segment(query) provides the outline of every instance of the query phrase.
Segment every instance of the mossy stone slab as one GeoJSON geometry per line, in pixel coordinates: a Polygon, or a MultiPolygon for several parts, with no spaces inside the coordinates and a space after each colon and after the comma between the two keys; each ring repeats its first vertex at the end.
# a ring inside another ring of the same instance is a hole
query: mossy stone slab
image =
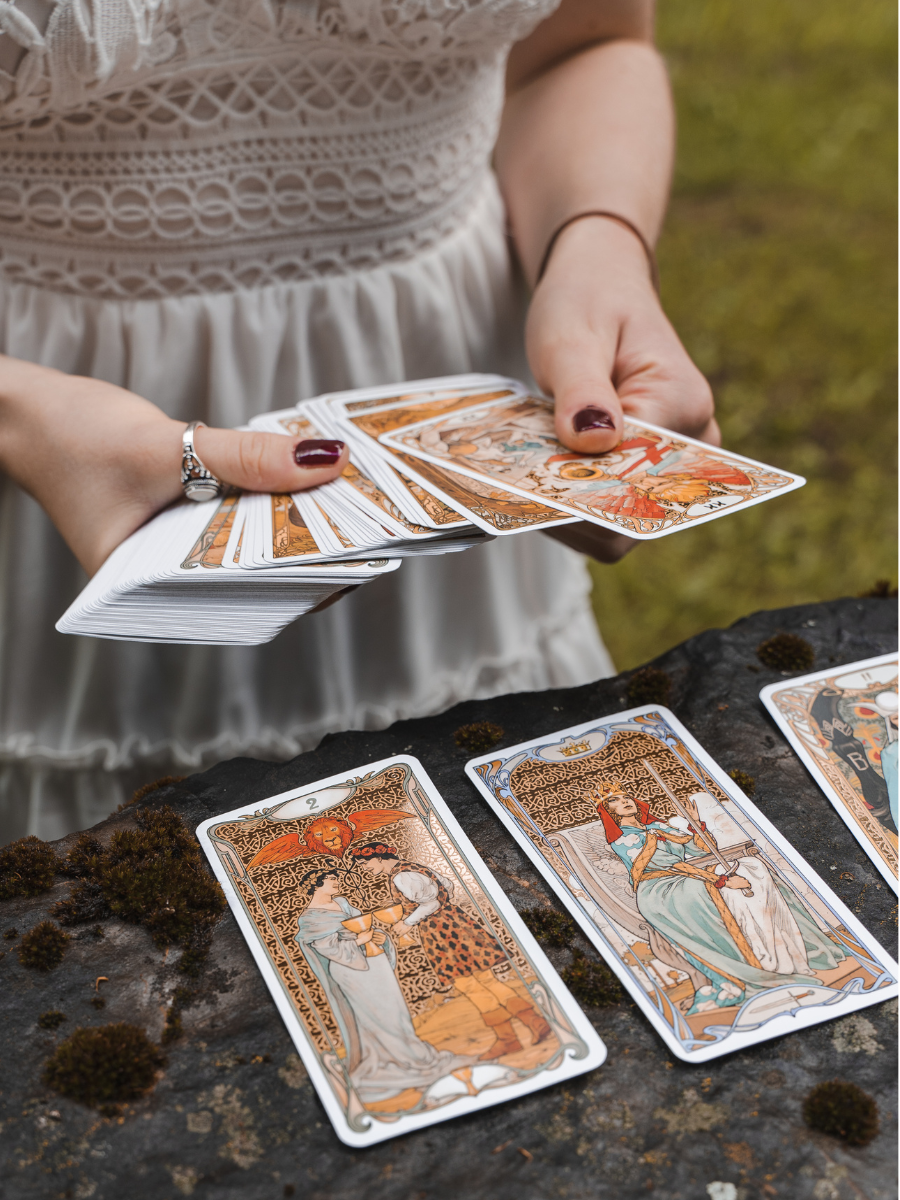
{"type": "MultiPolygon", "coordinates": [[[[675,1062],[629,1000],[587,1011],[610,1049],[607,1064],[594,1073],[553,1089],[363,1151],[348,1150],[336,1139],[230,914],[217,926],[198,1001],[182,1011],[183,1035],[166,1046],[167,1065],[153,1091],[111,1118],[58,1096],[40,1082],[44,1061],[76,1027],[131,1021],[159,1040],[170,996],[185,980],[175,969],[179,950],[159,951],[142,927],[104,920],[105,937],[77,926],[61,965],[45,973],[23,968],[15,951],[18,938],[0,942],[0,1120],[0,1188],[5,1200],[118,1200],[125,1195],[147,1200],[272,1200],[292,1196],[308,1200],[631,1200],[651,1196],[656,1200],[852,1200],[888,1200],[896,1195],[896,1001],[698,1067],[675,1062]],[[854,1148],[804,1125],[802,1103],[813,1085],[836,1078],[852,1081],[878,1101],[882,1131],[867,1147],[854,1148]],[[57,1031],[39,1028],[37,1017],[52,1009],[67,1014],[57,1031]]],[[[762,639],[787,631],[813,644],[817,668],[864,659],[896,648],[895,605],[890,599],[844,600],[756,614],[725,630],[708,630],[653,662],[672,679],[670,707],[726,770],[741,769],[756,778],[755,801],[884,945],[894,951],[897,909],[894,895],[766,715],[757,692],[780,675],[761,666],[755,652],[762,639]]],[[[518,909],[550,903],[545,886],[467,782],[454,733],[462,725],[486,720],[503,727],[506,744],[625,708],[630,673],[578,689],[519,694],[462,704],[439,716],[399,723],[383,732],[338,734],[286,765],[236,759],[144,798],[142,806],[173,805],[191,827],[209,816],[398,752],[416,753],[518,909]]],[[[50,893],[0,902],[0,928],[33,929],[70,887],[60,878],[50,893]]],[[[572,965],[572,949],[596,960],[593,950],[579,937],[571,948],[547,947],[560,970],[572,965]]],[[[132,808],[95,827],[100,840],[135,821],[132,808]]]]}

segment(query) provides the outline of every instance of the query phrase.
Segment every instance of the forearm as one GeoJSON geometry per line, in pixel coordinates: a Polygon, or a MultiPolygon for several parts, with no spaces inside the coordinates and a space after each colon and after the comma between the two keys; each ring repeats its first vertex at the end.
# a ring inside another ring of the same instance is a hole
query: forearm
{"type": "Polygon", "coordinates": [[[579,211],[603,209],[619,213],[635,224],[651,244],[656,240],[665,212],[674,152],[674,116],[666,72],[662,60],[649,43],[635,40],[613,40],[584,50],[545,71],[508,95],[495,160],[516,245],[529,280],[533,282],[549,239],[561,223],[579,211]]]}

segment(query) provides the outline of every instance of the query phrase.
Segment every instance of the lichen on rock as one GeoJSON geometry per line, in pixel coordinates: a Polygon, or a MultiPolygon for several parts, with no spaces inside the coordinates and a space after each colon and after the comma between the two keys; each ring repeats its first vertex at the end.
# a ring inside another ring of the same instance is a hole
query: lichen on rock
{"type": "Polygon", "coordinates": [[[52,887],[57,869],[57,858],[52,846],[34,836],[29,835],[0,848],[0,901],[19,896],[35,896],[47,891],[52,887]]]}
{"type": "Polygon", "coordinates": [[[596,1007],[606,1007],[617,1003],[624,998],[624,992],[618,980],[604,964],[590,960],[580,950],[574,949],[572,964],[561,972],[562,980],[577,999],[583,1003],[596,1007]]]}
{"type": "Polygon", "coordinates": [[[44,1068],[43,1082],[64,1096],[110,1114],[115,1105],[135,1099],[147,1092],[155,1083],[158,1071],[165,1065],[165,1059],[160,1050],[139,1027],[125,1022],[93,1028],[79,1028],[59,1046],[44,1068]]]}
{"type": "Polygon", "coordinates": [[[672,679],[666,672],[656,667],[649,666],[637,670],[628,682],[626,697],[629,706],[639,706],[649,704],[668,705],[672,687],[672,679]]]}
{"type": "Polygon", "coordinates": [[[139,812],[136,818],[137,829],[116,830],[106,847],[90,834],[82,834],[64,860],[62,871],[79,879],[68,898],[59,902],[50,910],[66,926],[113,916],[145,926],[159,949],[175,944],[184,948],[178,969],[189,975],[197,973],[208,953],[213,924],[226,906],[222,889],[207,870],[197,842],[180,817],[167,805],[159,809],[139,812]]]}
{"type": "Polygon", "coordinates": [[[525,924],[532,934],[542,943],[550,947],[561,948],[570,947],[577,933],[574,921],[569,917],[550,908],[529,908],[520,914],[525,924]]]}
{"type": "Polygon", "coordinates": [[[505,731],[502,726],[486,721],[480,721],[461,726],[455,732],[454,736],[455,744],[460,748],[474,754],[485,753],[498,743],[504,736],[505,731]]]}
{"type": "Polygon", "coordinates": [[[808,1093],[803,1106],[803,1115],[807,1125],[818,1131],[841,1139],[850,1145],[863,1146],[872,1141],[879,1131],[879,1121],[877,1104],[875,1100],[855,1084],[838,1079],[818,1084],[808,1093]]]}
{"type": "Polygon", "coordinates": [[[757,647],[756,654],[761,663],[770,669],[787,672],[809,671],[815,660],[815,652],[811,644],[799,635],[788,633],[780,633],[762,641],[757,647]]]}
{"type": "Polygon", "coordinates": [[[43,971],[48,971],[57,966],[62,961],[66,949],[71,939],[67,934],[51,921],[42,921],[24,936],[18,948],[18,957],[23,966],[43,971]]]}

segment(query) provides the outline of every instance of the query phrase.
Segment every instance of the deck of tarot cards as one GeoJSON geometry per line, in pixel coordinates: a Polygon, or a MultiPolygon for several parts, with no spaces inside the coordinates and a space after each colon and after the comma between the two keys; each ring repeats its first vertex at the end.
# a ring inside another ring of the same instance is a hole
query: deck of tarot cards
{"type": "Polygon", "coordinates": [[[249,427],[295,438],[338,438],[348,443],[352,457],[341,478],[294,495],[232,493],[205,503],[182,501],[154,517],[117,548],[58,622],[60,632],[118,639],[176,643],[261,644],[338,593],[398,568],[405,556],[460,551],[488,539],[585,521],[639,540],[658,538],[803,486],[803,478],[643,422],[626,421],[623,439],[614,450],[597,455],[569,451],[554,436],[553,402],[502,376],[472,374],[329,394],[254,419],[249,427]]]}

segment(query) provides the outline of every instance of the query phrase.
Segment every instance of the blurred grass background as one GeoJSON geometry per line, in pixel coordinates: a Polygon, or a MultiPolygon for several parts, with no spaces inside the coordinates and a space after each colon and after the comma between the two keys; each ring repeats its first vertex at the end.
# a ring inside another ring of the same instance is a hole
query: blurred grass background
{"type": "Polygon", "coordinates": [[[887,0],[772,0],[658,0],[658,43],[670,66],[679,122],[678,158],[670,214],[658,249],[665,307],[688,350],[712,383],[725,447],[808,477],[806,488],[731,517],[639,547],[614,567],[591,564],[597,618],[618,670],[634,667],[704,628],[724,625],[758,609],[859,594],[884,577],[896,583],[896,45],[895,6],[887,0]]]}

